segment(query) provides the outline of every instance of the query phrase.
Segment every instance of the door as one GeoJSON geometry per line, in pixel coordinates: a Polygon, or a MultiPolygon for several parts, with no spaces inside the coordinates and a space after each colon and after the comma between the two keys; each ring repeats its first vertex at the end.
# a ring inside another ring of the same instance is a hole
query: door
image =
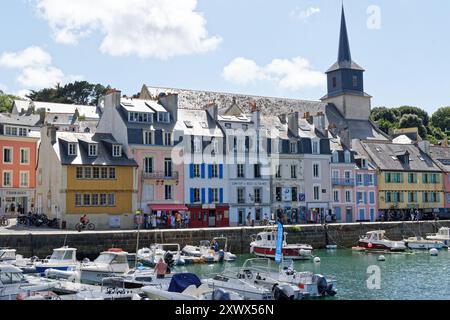
{"type": "Polygon", "coordinates": [[[165,161],[165,177],[167,178],[171,178],[173,175],[172,163],[172,159],[168,158],[166,158],[165,161]]]}
{"type": "Polygon", "coordinates": [[[349,223],[353,222],[353,215],[352,210],[351,208],[347,208],[346,211],[346,222],[349,223]]]}
{"type": "Polygon", "coordinates": [[[239,210],[238,215],[238,225],[242,226],[244,223],[244,210],[239,210]]]}
{"type": "Polygon", "coordinates": [[[340,222],[341,220],[341,208],[337,207],[333,209],[335,210],[334,211],[335,217],[337,222],[340,222]]]}
{"type": "Polygon", "coordinates": [[[365,211],[364,209],[360,209],[359,212],[359,219],[360,221],[364,221],[365,219],[365,211]]]}
{"type": "Polygon", "coordinates": [[[370,209],[370,216],[371,222],[375,222],[375,211],[372,207],[372,209],[370,209]]]}
{"type": "Polygon", "coordinates": [[[209,221],[208,226],[211,227],[216,227],[216,217],[215,210],[210,210],[209,213],[209,221]]]}

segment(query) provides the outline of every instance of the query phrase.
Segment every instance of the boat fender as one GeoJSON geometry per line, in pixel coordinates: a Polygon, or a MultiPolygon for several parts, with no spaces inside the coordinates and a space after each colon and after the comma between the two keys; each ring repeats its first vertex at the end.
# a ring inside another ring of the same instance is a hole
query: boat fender
{"type": "Polygon", "coordinates": [[[435,248],[431,248],[429,252],[431,256],[438,256],[438,250],[435,248]]]}
{"type": "Polygon", "coordinates": [[[314,259],[314,263],[318,263],[317,264],[321,262],[321,259],[319,257],[315,257],[314,259]]]}

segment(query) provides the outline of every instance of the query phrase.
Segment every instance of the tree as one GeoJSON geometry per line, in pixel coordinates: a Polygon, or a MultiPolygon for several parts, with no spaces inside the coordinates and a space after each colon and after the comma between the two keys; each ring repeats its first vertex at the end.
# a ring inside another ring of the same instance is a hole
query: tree
{"type": "Polygon", "coordinates": [[[429,117],[428,113],[424,110],[420,108],[411,106],[403,106],[398,108],[397,108],[399,115],[400,118],[405,115],[412,114],[416,115],[421,119],[422,119],[424,127],[429,125],[429,117]]]}
{"type": "Polygon", "coordinates": [[[395,109],[389,109],[385,107],[377,107],[379,108],[374,108],[372,111],[371,117],[373,121],[378,121],[382,119],[383,119],[389,122],[394,123],[397,121],[397,116],[394,110],[395,109]]]}
{"type": "Polygon", "coordinates": [[[415,114],[404,114],[400,120],[399,124],[399,128],[412,128],[417,127],[419,130],[419,135],[424,139],[428,138],[427,137],[427,130],[423,123],[423,121],[420,117],[415,114]]]}
{"type": "Polygon", "coordinates": [[[443,131],[447,131],[450,130],[450,107],[444,107],[439,109],[433,114],[431,118],[431,122],[434,127],[439,128],[443,131]]]}
{"type": "Polygon", "coordinates": [[[14,100],[24,100],[14,95],[4,94],[2,91],[0,94],[0,113],[10,113],[12,110],[14,100]]]}
{"type": "Polygon", "coordinates": [[[383,119],[380,120],[376,122],[379,127],[379,129],[388,135],[390,135],[391,134],[393,129],[395,128],[395,124],[387,120],[383,119]]]}
{"type": "Polygon", "coordinates": [[[99,98],[106,93],[110,86],[105,87],[100,84],[92,84],[86,81],[76,81],[78,82],[71,83],[61,86],[58,84],[53,88],[47,88],[37,91],[32,91],[27,97],[34,101],[61,103],[87,105],[97,105],[99,98]]]}

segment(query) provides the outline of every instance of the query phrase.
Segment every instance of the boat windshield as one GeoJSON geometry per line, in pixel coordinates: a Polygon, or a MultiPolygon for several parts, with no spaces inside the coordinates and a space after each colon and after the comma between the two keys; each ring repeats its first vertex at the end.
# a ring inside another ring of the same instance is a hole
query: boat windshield
{"type": "Polygon", "coordinates": [[[105,254],[101,254],[98,258],[94,260],[94,263],[107,264],[111,264],[114,259],[115,259],[116,255],[108,253],[103,253],[105,254]]]}
{"type": "Polygon", "coordinates": [[[72,260],[73,256],[72,251],[68,251],[58,250],[59,251],[54,251],[50,258],[50,260],[59,260],[57,261],[66,260],[72,260]]]}
{"type": "Polygon", "coordinates": [[[0,273],[0,282],[5,285],[8,284],[15,284],[23,282],[24,278],[23,274],[18,272],[16,273],[0,273]]]}

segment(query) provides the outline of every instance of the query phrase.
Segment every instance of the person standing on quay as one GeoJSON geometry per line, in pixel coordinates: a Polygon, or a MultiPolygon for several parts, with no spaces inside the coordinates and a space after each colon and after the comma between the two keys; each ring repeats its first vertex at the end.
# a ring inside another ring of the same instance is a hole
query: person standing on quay
{"type": "Polygon", "coordinates": [[[157,276],[158,279],[164,279],[166,274],[167,274],[167,270],[168,266],[161,257],[159,261],[156,265],[154,271],[157,276]]]}

